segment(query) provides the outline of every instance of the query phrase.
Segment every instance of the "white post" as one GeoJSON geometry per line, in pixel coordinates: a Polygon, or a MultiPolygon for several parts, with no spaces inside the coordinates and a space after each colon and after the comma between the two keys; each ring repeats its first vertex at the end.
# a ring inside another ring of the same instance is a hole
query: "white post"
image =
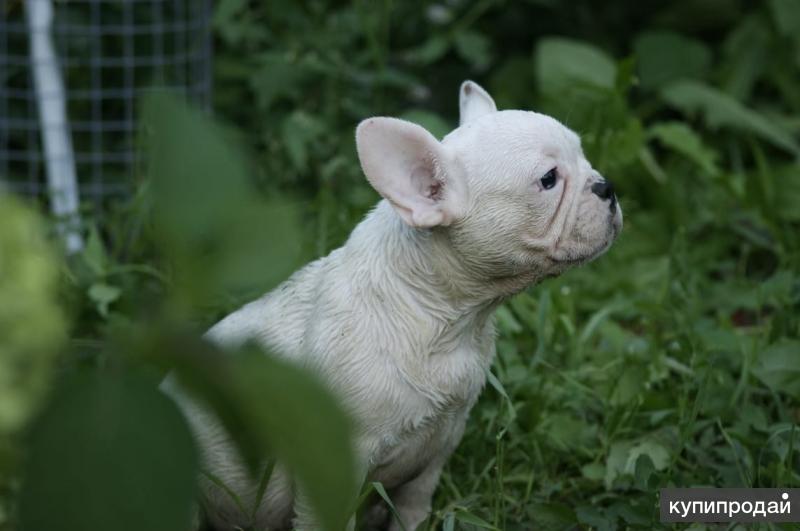
{"type": "Polygon", "coordinates": [[[66,111],[66,101],[63,81],[52,39],[53,6],[50,0],[28,0],[25,2],[29,34],[30,56],[37,99],[42,142],[44,148],[46,171],[52,212],[57,219],[57,228],[63,239],[67,253],[72,254],[83,249],[83,239],[80,232],[80,219],[78,209],[79,198],[71,136],[66,111]]]}

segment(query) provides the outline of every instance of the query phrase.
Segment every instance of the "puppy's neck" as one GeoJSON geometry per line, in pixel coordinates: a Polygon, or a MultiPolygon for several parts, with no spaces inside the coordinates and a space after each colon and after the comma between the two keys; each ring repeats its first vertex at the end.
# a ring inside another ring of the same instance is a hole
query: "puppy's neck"
{"type": "Polygon", "coordinates": [[[509,295],[499,291],[495,283],[472,270],[453,250],[444,231],[412,228],[405,224],[384,199],[354,231],[345,247],[346,259],[359,264],[353,268],[363,275],[353,281],[366,286],[381,301],[406,305],[414,312],[423,312],[438,321],[456,326],[488,318],[494,308],[509,295]]]}

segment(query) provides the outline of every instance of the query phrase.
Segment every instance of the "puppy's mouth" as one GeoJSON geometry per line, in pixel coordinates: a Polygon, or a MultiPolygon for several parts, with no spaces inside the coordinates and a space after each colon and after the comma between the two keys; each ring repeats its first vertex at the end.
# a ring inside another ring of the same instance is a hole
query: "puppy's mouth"
{"type": "Polygon", "coordinates": [[[606,242],[602,247],[585,255],[579,256],[553,257],[550,258],[554,265],[570,267],[581,265],[591,261],[603,254],[610,246],[610,242],[606,242]]]}
{"type": "Polygon", "coordinates": [[[556,252],[548,257],[553,264],[561,267],[561,268],[581,265],[591,261],[597,258],[606,252],[614,242],[620,233],[622,224],[621,219],[614,213],[607,227],[605,236],[601,245],[587,253],[579,255],[576,255],[569,251],[556,252]]]}

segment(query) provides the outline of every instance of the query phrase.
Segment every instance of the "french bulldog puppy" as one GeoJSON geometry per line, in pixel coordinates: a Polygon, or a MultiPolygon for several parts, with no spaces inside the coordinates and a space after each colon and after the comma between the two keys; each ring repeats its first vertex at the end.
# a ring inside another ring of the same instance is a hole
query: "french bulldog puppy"
{"type": "MultiPolygon", "coordinates": [[[[321,374],[360,426],[354,443],[362,478],[383,483],[408,530],[413,530],[427,518],[442,467],[462,437],[468,414],[483,387],[495,353],[493,312],[501,302],[535,283],[593,259],[608,249],[622,228],[622,213],[610,181],[604,179],[584,157],[579,136],[553,118],[533,112],[514,110],[498,111],[492,98],[476,83],[467,80],[460,88],[460,125],[440,142],[421,126],[394,118],[377,117],[364,120],[356,129],[357,153],[367,180],[383,198],[354,230],[344,246],[304,267],[273,291],[224,318],[206,334],[214,342],[231,346],[252,340],[321,374]]],[[[257,488],[241,465],[227,435],[216,420],[168,381],[166,387],[184,408],[204,454],[206,467],[244,500],[253,500],[257,488]]],[[[310,508],[279,465],[273,474],[257,514],[257,529],[316,528],[310,508]]],[[[210,524],[220,531],[237,529],[250,523],[224,491],[211,484],[204,486],[210,524]]],[[[391,520],[389,530],[401,530],[400,522],[391,520]]]]}

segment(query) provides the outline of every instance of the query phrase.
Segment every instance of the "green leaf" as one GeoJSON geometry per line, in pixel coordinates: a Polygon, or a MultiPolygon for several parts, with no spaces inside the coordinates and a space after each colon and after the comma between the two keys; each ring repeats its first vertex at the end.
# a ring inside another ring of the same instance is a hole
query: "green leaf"
{"type": "Polygon", "coordinates": [[[469,512],[464,509],[458,508],[454,513],[457,520],[461,522],[475,526],[480,528],[493,530],[497,530],[498,528],[475,515],[469,512]]]}
{"type": "Polygon", "coordinates": [[[95,304],[98,311],[103,317],[107,317],[109,305],[118,299],[122,294],[122,290],[115,286],[100,282],[91,285],[88,290],[88,294],[90,298],[95,304]]]}
{"type": "Polygon", "coordinates": [[[584,42],[562,38],[545,38],[539,42],[536,52],[536,71],[540,90],[547,95],[554,95],[577,84],[586,84],[609,89],[613,89],[615,85],[616,73],[616,67],[614,61],[604,52],[600,49],[584,42]]]}
{"type": "Polygon", "coordinates": [[[220,478],[211,472],[202,469],[201,474],[227,496],[229,500],[233,502],[242,515],[249,514],[240,496],[220,478]]]}
{"type": "Polygon", "coordinates": [[[284,99],[291,101],[301,92],[299,88],[312,76],[307,66],[295,60],[291,60],[287,53],[267,52],[258,57],[257,65],[250,77],[250,86],[255,95],[258,108],[262,110],[269,110],[277,100],[284,99]]]}
{"type": "Polygon", "coordinates": [[[222,297],[252,297],[267,290],[296,268],[303,238],[295,204],[277,197],[264,201],[255,189],[244,156],[230,141],[230,133],[179,101],[162,95],[155,95],[146,101],[146,121],[153,134],[145,139],[149,151],[158,242],[174,268],[176,306],[185,310],[205,307],[222,297]]]}
{"type": "Polygon", "coordinates": [[[637,465],[640,456],[647,456],[656,470],[662,470],[666,468],[670,461],[670,452],[665,446],[651,439],[645,439],[632,447],[629,452],[625,466],[625,472],[631,474],[635,473],[637,465]]]}
{"type": "Polygon", "coordinates": [[[371,484],[373,488],[384,501],[387,505],[396,521],[398,522],[400,527],[403,531],[407,531],[407,529],[404,522],[403,522],[399,513],[387,492],[384,487],[380,482],[372,482],[371,484]]]}
{"type": "Polygon", "coordinates": [[[451,44],[450,40],[441,35],[435,35],[427,40],[421,45],[406,52],[405,55],[407,60],[413,63],[417,63],[423,65],[429,65],[439,60],[450,50],[451,44]]]}
{"type": "Polygon", "coordinates": [[[639,503],[640,497],[629,496],[611,505],[608,510],[608,514],[615,514],[629,524],[633,524],[641,529],[651,529],[653,524],[652,515],[652,510],[654,500],[649,500],[645,503],[639,503]]]}
{"type": "Polygon", "coordinates": [[[272,357],[253,352],[237,360],[233,371],[240,403],[250,421],[249,425],[274,452],[278,458],[283,459],[307,491],[321,522],[331,531],[343,528],[356,490],[354,474],[355,466],[351,446],[349,421],[329,392],[307,372],[272,357]]]}
{"type": "MultiPolygon", "coordinates": [[[[800,164],[793,164],[774,170],[773,178],[776,183],[780,183],[780,193],[775,195],[775,213],[781,218],[787,221],[794,222],[800,221],[800,164]]],[[[785,293],[789,293],[788,289],[785,293]]]]}
{"type": "Polygon", "coordinates": [[[795,0],[769,0],[769,6],[773,16],[775,24],[783,35],[797,37],[800,32],[800,3],[795,0]]]}
{"type": "Polygon", "coordinates": [[[662,96],[667,103],[687,114],[701,114],[710,128],[729,128],[736,131],[754,134],[777,147],[789,152],[794,155],[800,157],[800,146],[795,138],[791,134],[763,115],[745,106],[730,96],[713,87],[695,81],[679,81],[669,85],[662,90],[662,96]]]}
{"type": "Polygon", "coordinates": [[[758,355],[752,373],[767,386],[774,391],[784,393],[796,399],[800,399],[800,341],[791,339],[783,339],[767,348],[758,355]]]}
{"type": "Polygon", "coordinates": [[[311,115],[302,111],[295,111],[288,116],[282,123],[281,131],[284,144],[291,161],[297,170],[304,173],[308,170],[309,150],[312,142],[325,132],[325,126],[311,115]]]}
{"type": "Polygon", "coordinates": [[[761,79],[769,65],[768,57],[774,40],[772,27],[761,13],[755,12],[744,17],[726,38],[723,49],[726,60],[722,65],[721,80],[720,85],[723,91],[742,101],[748,100],[756,83],[761,79]]]}
{"type": "Polygon", "coordinates": [[[229,41],[236,41],[239,35],[240,24],[237,24],[238,18],[247,5],[247,0],[220,0],[217,5],[213,20],[213,24],[224,37],[229,41]]]}
{"type": "Polygon", "coordinates": [[[447,121],[438,114],[428,111],[417,109],[412,109],[400,115],[401,118],[417,124],[429,131],[435,137],[440,140],[450,132],[453,128],[447,121]]]}
{"type": "Polygon", "coordinates": [[[638,60],[637,62],[641,86],[647,89],[656,89],[669,82],[684,78],[703,78],[708,71],[711,61],[711,53],[706,45],[701,42],[673,32],[665,31],[650,31],[642,34],[637,38],[634,44],[634,50],[638,60]]]}
{"type": "Polygon", "coordinates": [[[600,135],[594,138],[590,135],[586,135],[587,140],[594,140],[591,145],[587,145],[586,149],[597,162],[597,166],[600,171],[609,174],[619,173],[624,167],[637,159],[644,145],[645,136],[640,121],[632,118],[617,127],[605,127],[600,130],[600,135]]]}
{"type": "Polygon", "coordinates": [[[612,531],[617,529],[616,522],[617,518],[601,508],[593,506],[580,506],[575,509],[578,521],[589,526],[592,530],[601,531],[612,531]]]}
{"type": "Polygon", "coordinates": [[[530,512],[532,519],[530,529],[568,529],[577,522],[577,517],[573,509],[564,503],[551,502],[549,503],[535,503],[531,505],[530,512]]]}
{"type": "Polygon", "coordinates": [[[604,481],[607,489],[611,490],[615,481],[620,475],[624,475],[630,449],[633,445],[628,441],[615,441],[610,447],[608,455],[606,459],[605,474],[604,481]]]}
{"type": "Polygon", "coordinates": [[[455,531],[455,516],[453,512],[448,512],[445,517],[443,523],[442,527],[442,531],[455,531]]]}
{"type": "Polygon", "coordinates": [[[269,460],[265,466],[260,478],[258,489],[256,493],[250,515],[252,520],[255,520],[258,509],[259,509],[265,494],[268,485],[273,473],[275,465],[275,460],[269,460]]]}
{"type": "Polygon", "coordinates": [[[486,376],[487,374],[487,379],[491,386],[503,397],[505,402],[507,405],[511,419],[513,420],[516,416],[516,412],[512,401],[510,397],[505,389],[503,385],[491,371],[487,369],[486,376]]]}
{"type": "Polygon", "coordinates": [[[560,412],[555,412],[548,415],[545,419],[541,427],[550,443],[558,450],[564,451],[571,450],[581,447],[588,440],[587,431],[589,428],[583,420],[569,414],[560,412]]]}
{"type": "Polygon", "coordinates": [[[92,225],[89,229],[89,233],[86,241],[86,245],[83,251],[83,259],[89,268],[95,276],[102,276],[106,274],[109,266],[109,262],[102,239],[96,226],[92,225]]]}
{"type": "Polygon", "coordinates": [[[647,373],[644,367],[637,364],[631,364],[623,369],[622,373],[617,379],[609,400],[612,405],[618,406],[627,405],[636,399],[645,389],[647,381],[647,373]]]}
{"type": "Polygon", "coordinates": [[[500,330],[508,334],[513,334],[522,332],[523,328],[522,326],[511,311],[506,305],[502,305],[496,310],[495,315],[500,330]]]}
{"type": "Polygon", "coordinates": [[[492,68],[487,87],[497,104],[498,108],[524,108],[529,105],[531,94],[531,87],[535,86],[534,71],[530,66],[531,60],[527,55],[518,54],[506,57],[500,65],[492,68]]]}
{"type": "Polygon", "coordinates": [[[648,130],[648,135],[659,140],[663,144],[693,162],[705,173],[710,176],[715,176],[719,174],[719,169],[717,165],[718,154],[712,149],[705,145],[701,137],[683,122],[662,122],[651,126],[648,130]]]}
{"type": "MultiPolygon", "coordinates": [[[[223,48],[237,48],[241,46],[247,47],[249,51],[261,46],[271,33],[269,28],[265,28],[261,18],[252,15],[252,5],[246,0],[221,0],[213,5],[216,7],[212,23],[214,28],[219,36],[223,48]]],[[[221,54],[219,64],[228,65],[238,62],[238,66],[251,70],[252,66],[248,60],[251,54],[221,54]]]]}
{"type": "Polygon", "coordinates": [[[179,381],[200,400],[206,401],[224,423],[253,474],[254,483],[259,481],[265,460],[273,458],[287,467],[305,491],[323,528],[332,531],[344,528],[357,495],[354,460],[351,444],[351,423],[336,399],[316,377],[306,370],[255,349],[246,349],[239,353],[222,355],[209,345],[179,339],[175,344],[162,344],[156,348],[160,356],[175,362],[179,381]]]}
{"type": "Polygon", "coordinates": [[[605,473],[605,466],[599,463],[590,463],[581,467],[581,472],[584,477],[591,480],[596,481],[600,481],[604,479],[605,473]]]}
{"type": "Polygon", "coordinates": [[[9,436],[21,430],[46,393],[58,362],[62,344],[66,338],[66,320],[60,307],[58,294],[59,264],[48,240],[44,224],[36,212],[24,206],[14,197],[0,193],[0,315],[0,476],[3,475],[3,455],[11,440],[9,436]]]}
{"type": "Polygon", "coordinates": [[[209,235],[215,235],[222,230],[218,224],[228,222],[235,214],[236,209],[247,202],[251,193],[247,168],[242,155],[222,130],[207,117],[189,108],[183,101],[162,94],[150,96],[145,105],[145,118],[152,131],[152,136],[145,139],[151,159],[151,173],[156,211],[161,227],[177,240],[184,240],[189,244],[205,242],[209,235]]]}
{"type": "Polygon", "coordinates": [[[635,443],[631,441],[616,441],[611,445],[606,462],[605,484],[607,489],[613,488],[615,480],[623,476],[641,480],[645,475],[649,477],[648,466],[659,471],[663,470],[670,464],[670,452],[664,445],[652,439],[648,438],[635,443]],[[642,455],[648,460],[648,464],[642,463],[642,455]]]}
{"type": "Polygon", "coordinates": [[[20,517],[22,528],[32,531],[84,531],[92,529],[111,531],[173,531],[189,528],[196,489],[197,455],[189,428],[173,403],[144,378],[131,374],[104,374],[80,371],[67,376],[54,392],[48,405],[31,432],[25,478],[20,498],[20,517]]]}
{"type": "Polygon", "coordinates": [[[456,33],[455,38],[455,48],[461,58],[477,70],[484,70],[491,64],[491,41],[485,36],[475,31],[468,30],[456,33]]]}
{"type": "Polygon", "coordinates": [[[651,149],[646,146],[643,146],[639,153],[639,159],[643,166],[654,179],[659,183],[665,183],[668,179],[667,175],[663,168],[659,165],[654,156],[651,149]]]}
{"type": "Polygon", "coordinates": [[[634,475],[637,487],[641,490],[646,491],[648,488],[648,483],[650,478],[655,470],[655,468],[652,460],[647,453],[641,453],[637,458],[635,464],[634,475]]]}

